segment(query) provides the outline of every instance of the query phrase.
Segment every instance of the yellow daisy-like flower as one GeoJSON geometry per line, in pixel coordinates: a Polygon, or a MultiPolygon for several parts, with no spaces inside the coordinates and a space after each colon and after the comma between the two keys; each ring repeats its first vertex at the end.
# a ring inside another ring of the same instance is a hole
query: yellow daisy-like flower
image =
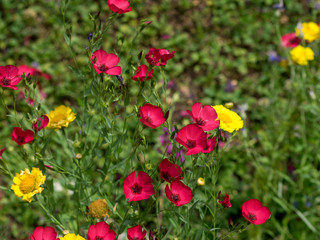
{"type": "Polygon", "coordinates": [[[76,235],[73,233],[68,233],[70,234],[66,234],[64,237],[60,237],[60,240],[84,240],[86,239],[80,236],[81,235],[76,235]]]}
{"type": "Polygon", "coordinates": [[[68,127],[69,123],[74,121],[76,117],[75,115],[76,114],[72,112],[72,109],[63,105],[62,105],[58,107],[57,107],[52,111],[50,111],[49,115],[47,115],[49,119],[49,123],[47,127],[48,128],[52,128],[56,130],[57,130],[63,127],[68,127]]]}
{"type": "Polygon", "coordinates": [[[222,105],[214,105],[216,106],[212,106],[215,110],[218,116],[217,120],[220,120],[220,123],[219,128],[223,130],[231,133],[240,129],[243,127],[243,122],[240,116],[236,113],[228,109],[222,105]]]}
{"type": "Polygon", "coordinates": [[[300,65],[307,65],[309,60],[314,60],[314,53],[311,48],[307,47],[306,48],[299,45],[291,50],[290,53],[292,60],[296,63],[300,65]]]}
{"type": "Polygon", "coordinates": [[[46,178],[47,177],[42,174],[42,171],[38,168],[33,168],[31,172],[26,167],[25,171],[21,170],[20,174],[16,173],[16,175],[13,179],[14,184],[11,185],[11,188],[14,192],[16,196],[21,197],[25,201],[31,202],[34,195],[42,192],[44,188],[40,187],[45,182],[46,178]]]}
{"type": "Polygon", "coordinates": [[[320,28],[316,23],[312,22],[307,22],[305,23],[299,24],[297,28],[296,29],[296,34],[297,36],[302,35],[302,36],[304,39],[305,40],[311,42],[320,38],[320,28]]]}

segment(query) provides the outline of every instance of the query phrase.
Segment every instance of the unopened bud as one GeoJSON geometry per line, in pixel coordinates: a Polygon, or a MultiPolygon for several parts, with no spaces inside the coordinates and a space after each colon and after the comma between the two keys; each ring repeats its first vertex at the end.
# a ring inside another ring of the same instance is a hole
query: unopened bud
{"type": "Polygon", "coordinates": [[[228,102],[224,104],[225,107],[229,109],[230,109],[235,105],[231,102],[228,102]]]}
{"type": "Polygon", "coordinates": [[[204,186],[205,184],[205,179],[201,177],[199,177],[197,181],[197,184],[200,186],[204,186]]]}
{"type": "Polygon", "coordinates": [[[81,153],[77,153],[75,157],[77,159],[81,159],[82,158],[82,154],[81,153]]]}

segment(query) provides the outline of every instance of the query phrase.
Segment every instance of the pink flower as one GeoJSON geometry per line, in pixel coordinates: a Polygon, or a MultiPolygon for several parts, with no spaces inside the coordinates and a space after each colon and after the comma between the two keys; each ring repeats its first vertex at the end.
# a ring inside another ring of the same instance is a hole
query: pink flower
{"type": "Polygon", "coordinates": [[[55,237],[57,237],[57,234],[53,227],[42,227],[38,226],[40,227],[36,227],[33,234],[30,234],[30,240],[58,240],[60,239],[55,237]]]}
{"type": "Polygon", "coordinates": [[[137,226],[130,228],[127,229],[127,234],[128,240],[144,240],[147,233],[145,230],[143,230],[141,226],[137,225],[137,226]]]}
{"type": "Polygon", "coordinates": [[[230,195],[226,194],[223,201],[217,201],[225,208],[230,208],[232,206],[230,200],[229,201],[229,196],[230,195]]]}
{"type": "Polygon", "coordinates": [[[128,12],[130,12],[132,10],[130,6],[129,8],[130,3],[126,0],[108,0],[107,3],[111,11],[116,13],[121,14],[128,12]]]}
{"type": "Polygon", "coordinates": [[[4,87],[10,88],[14,90],[18,90],[19,89],[15,86],[21,81],[22,77],[19,73],[18,68],[14,66],[10,65],[6,66],[0,66],[0,84],[3,88],[4,87]]]}
{"type": "Polygon", "coordinates": [[[266,207],[261,205],[263,204],[259,201],[260,200],[255,199],[251,199],[243,203],[242,208],[242,213],[243,217],[247,219],[250,222],[257,225],[265,222],[271,217],[271,213],[269,209],[266,207]]]}
{"type": "Polygon", "coordinates": [[[18,66],[19,71],[19,75],[23,75],[23,72],[27,77],[27,75],[34,76],[41,76],[47,79],[48,80],[52,79],[50,78],[52,77],[48,74],[43,73],[43,72],[36,68],[25,65],[22,65],[18,66]]]}
{"type": "Polygon", "coordinates": [[[207,141],[207,136],[203,130],[196,124],[189,124],[181,129],[178,133],[175,139],[177,142],[187,148],[187,152],[186,155],[190,155],[197,154],[203,151],[208,148],[207,141]]]}
{"type": "Polygon", "coordinates": [[[88,240],[113,240],[116,238],[116,234],[110,227],[106,222],[102,221],[95,224],[93,224],[89,227],[88,232],[88,240]]]}
{"type": "Polygon", "coordinates": [[[162,110],[160,107],[153,105],[146,103],[148,104],[144,104],[140,109],[139,107],[140,121],[140,122],[151,128],[155,128],[158,127],[164,123],[165,121],[164,115],[162,110]]]}
{"type": "Polygon", "coordinates": [[[286,34],[281,37],[281,43],[283,47],[286,47],[293,48],[297,46],[301,43],[301,40],[297,37],[295,32],[287,34],[286,34]]]}
{"type": "Polygon", "coordinates": [[[158,168],[160,172],[160,177],[164,180],[168,182],[173,182],[171,181],[183,179],[183,174],[181,169],[178,164],[171,163],[168,159],[164,159],[159,165],[158,168]]]}
{"type": "Polygon", "coordinates": [[[181,181],[177,180],[170,184],[170,189],[168,185],[166,186],[165,191],[167,198],[178,207],[189,203],[191,201],[192,197],[192,193],[191,189],[187,186],[184,185],[181,181]]]}
{"type": "Polygon", "coordinates": [[[42,115],[38,120],[33,126],[33,128],[35,131],[39,131],[47,126],[49,122],[49,118],[45,115],[42,115]]]}
{"type": "Polygon", "coordinates": [[[95,70],[96,70],[97,74],[104,73],[111,75],[120,75],[121,73],[121,68],[120,66],[116,66],[119,62],[119,57],[116,55],[112,53],[108,54],[107,53],[106,51],[100,49],[95,51],[92,56],[91,61],[95,70]]]}
{"type": "Polygon", "coordinates": [[[34,132],[30,130],[23,131],[22,129],[18,127],[14,127],[13,129],[12,136],[12,140],[16,142],[19,145],[21,145],[29,143],[33,141],[34,137],[34,132]]]}
{"type": "Polygon", "coordinates": [[[218,127],[219,127],[221,121],[217,120],[217,116],[218,118],[216,111],[211,106],[207,105],[203,107],[201,103],[194,103],[192,107],[192,112],[188,110],[187,111],[197,125],[203,129],[205,131],[209,131],[213,130],[218,127]]]}
{"type": "Polygon", "coordinates": [[[148,54],[146,54],[145,58],[150,65],[161,66],[159,65],[163,66],[166,65],[167,61],[168,60],[174,57],[175,51],[172,51],[164,49],[160,49],[150,48],[148,54]]]}
{"type": "Polygon", "coordinates": [[[0,159],[2,159],[2,155],[3,153],[6,149],[7,148],[4,148],[0,149],[0,159]]]}
{"type": "Polygon", "coordinates": [[[148,66],[146,65],[142,65],[138,67],[135,73],[135,74],[132,78],[133,80],[138,81],[145,82],[143,81],[148,80],[152,78],[152,76],[154,69],[152,69],[148,72],[147,72],[148,70],[148,66]],[[147,74],[148,73],[148,76],[147,74]]]}
{"type": "Polygon", "coordinates": [[[128,175],[124,181],[124,192],[125,196],[128,200],[128,202],[134,201],[138,201],[147,199],[152,195],[156,193],[152,184],[152,180],[148,174],[142,171],[139,172],[137,177],[135,171],[128,175]]]}

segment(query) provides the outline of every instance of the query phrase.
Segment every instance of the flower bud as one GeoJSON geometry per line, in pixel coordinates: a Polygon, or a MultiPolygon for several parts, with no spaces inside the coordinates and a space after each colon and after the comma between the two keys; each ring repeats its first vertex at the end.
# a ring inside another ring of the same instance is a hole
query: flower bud
{"type": "Polygon", "coordinates": [[[205,179],[201,177],[199,177],[197,181],[197,184],[200,186],[204,186],[205,184],[205,179]]]}

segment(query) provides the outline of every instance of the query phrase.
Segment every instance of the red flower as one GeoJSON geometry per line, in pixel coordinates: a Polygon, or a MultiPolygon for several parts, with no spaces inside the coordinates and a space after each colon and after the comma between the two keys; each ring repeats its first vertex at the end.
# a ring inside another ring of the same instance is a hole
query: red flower
{"type": "Polygon", "coordinates": [[[38,120],[33,126],[33,128],[35,131],[39,131],[47,126],[49,122],[49,118],[45,115],[42,115],[38,120]]]}
{"type": "Polygon", "coordinates": [[[16,142],[19,145],[21,145],[32,142],[34,138],[34,132],[30,130],[23,131],[22,129],[18,127],[14,127],[13,129],[12,136],[12,140],[16,142]]]}
{"type": "Polygon", "coordinates": [[[7,148],[2,148],[4,149],[0,149],[0,159],[2,159],[2,157],[1,157],[3,153],[6,149],[7,148]]]}
{"type": "Polygon", "coordinates": [[[182,172],[181,168],[177,164],[171,163],[168,159],[164,159],[159,165],[158,168],[160,172],[160,177],[164,180],[168,182],[171,182],[177,180],[183,179],[182,172]]]}
{"type": "Polygon", "coordinates": [[[119,62],[119,57],[116,55],[112,53],[107,54],[107,52],[103,50],[100,49],[95,51],[92,56],[91,61],[97,73],[98,74],[103,73],[101,72],[111,75],[120,75],[121,73],[121,68],[120,66],[116,66],[119,62]]]}
{"type": "Polygon", "coordinates": [[[140,109],[139,107],[140,118],[140,122],[144,124],[149,127],[154,128],[158,127],[161,125],[165,122],[165,120],[163,112],[161,108],[157,106],[149,104],[144,104],[140,109]]]}
{"type": "Polygon", "coordinates": [[[168,60],[174,57],[175,51],[172,51],[164,49],[160,49],[150,48],[149,52],[148,53],[145,57],[148,63],[151,65],[161,66],[166,65],[167,61],[168,60]]]}
{"type": "Polygon", "coordinates": [[[116,238],[116,234],[110,227],[106,222],[102,221],[95,224],[93,224],[89,227],[88,232],[88,240],[113,240],[116,238]]]}
{"type": "Polygon", "coordinates": [[[178,143],[184,146],[188,149],[187,151],[187,155],[190,155],[197,154],[208,149],[207,138],[207,136],[203,130],[196,124],[189,124],[181,129],[178,133],[175,139],[178,143]]]}
{"type": "Polygon", "coordinates": [[[198,126],[202,128],[205,131],[209,131],[213,130],[218,127],[219,127],[221,121],[217,120],[217,116],[218,118],[216,111],[211,106],[207,105],[203,107],[201,103],[194,103],[192,107],[192,112],[188,110],[187,111],[192,118],[198,126]]]}
{"type": "Polygon", "coordinates": [[[10,65],[6,66],[0,66],[0,85],[4,87],[10,88],[14,90],[18,90],[19,89],[15,86],[21,81],[22,77],[19,73],[18,68],[14,66],[10,65]]]}
{"type": "Polygon", "coordinates": [[[214,150],[216,142],[215,138],[210,138],[212,139],[207,139],[207,147],[203,149],[205,150],[202,151],[202,153],[208,153],[214,150]]]}
{"type": "Polygon", "coordinates": [[[137,226],[130,228],[127,229],[127,236],[129,240],[144,240],[147,233],[145,230],[143,230],[141,226],[137,225],[137,226]]]}
{"type": "Polygon", "coordinates": [[[293,48],[297,46],[301,43],[301,40],[297,37],[295,33],[294,32],[292,33],[286,34],[281,37],[281,43],[283,47],[286,47],[293,48]]]}
{"type": "Polygon", "coordinates": [[[168,185],[166,186],[165,191],[167,198],[178,207],[182,205],[188,204],[191,201],[192,197],[192,192],[190,188],[182,183],[181,181],[177,180],[170,184],[170,190],[168,185]]]}
{"type": "Polygon", "coordinates": [[[242,213],[243,217],[247,219],[250,222],[254,224],[261,224],[265,222],[271,217],[271,213],[269,209],[267,207],[263,206],[261,202],[259,200],[255,199],[251,199],[243,203],[242,208],[242,213]]]}
{"type": "Polygon", "coordinates": [[[30,240],[58,240],[60,239],[55,237],[57,237],[57,234],[53,227],[36,227],[33,234],[30,234],[30,240]]]}
{"type": "Polygon", "coordinates": [[[230,195],[226,194],[223,201],[217,201],[225,208],[230,208],[232,206],[230,200],[229,201],[229,196],[230,195]]]}
{"type": "Polygon", "coordinates": [[[27,77],[27,75],[34,76],[41,76],[47,79],[48,80],[52,79],[50,78],[52,77],[48,74],[43,73],[43,72],[36,68],[25,65],[20,65],[19,67],[18,65],[19,75],[23,75],[24,72],[27,77]]]}
{"type": "Polygon", "coordinates": [[[152,180],[148,174],[142,171],[139,172],[137,177],[135,171],[128,175],[124,181],[124,193],[126,198],[129,199],[128,202],[134,201],[138,201],[142,200],[147,199],[152,195],[156,193],[152,184],[152,180]]]}
{"type": "Polygon", "coordinates": [[[138,81],[145,82],[143,81],[148,80],[152,78],[152,76],[154,69],[151,69],[148,73],[148,74],[147,76],[148,66],[144,65],[142,65],[138,67],[136,71],[134,76],[132,78],[133,80],[138,81]]]}
{"type": "Polygon", "coordinates": [[[130,6],[129,8],[130,3],[126,0],[108,0],[107,3],[111,11],[116,13],[121,14],[128,12],[130,12],[132,10],[130,6]]]}

